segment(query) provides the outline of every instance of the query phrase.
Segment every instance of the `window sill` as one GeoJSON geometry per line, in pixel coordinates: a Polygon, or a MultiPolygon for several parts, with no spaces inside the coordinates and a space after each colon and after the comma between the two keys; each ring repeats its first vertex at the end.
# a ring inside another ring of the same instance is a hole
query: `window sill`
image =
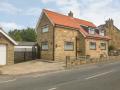
{"type": "Polygon", "coordinates": [[[43,51],[48,51],[48,49],[46,50],[40,50],[43,51]]]}
{"type": "Polygon", "coordinates": [[[63,50],[66,51],[75,51],[73,50],[63,50]]]}
{"type": "Polygon", "coordinates": [[[92,50],[97,50],[95,49],[89,49],[92,50]]]}

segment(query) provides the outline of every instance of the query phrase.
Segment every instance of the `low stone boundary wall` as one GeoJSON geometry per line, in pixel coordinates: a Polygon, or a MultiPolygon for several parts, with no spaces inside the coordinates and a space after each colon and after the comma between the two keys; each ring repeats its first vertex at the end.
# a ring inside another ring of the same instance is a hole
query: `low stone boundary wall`
{"type": "Polygon", "coordinates": [[[91,58],[87,56],[74,57],[66,56],[66,63],[65,61],[67,69],[69,66],[69,68],[72,67],[77,66],[83,64],[96,63],[108,61],[116,60],[120,60],[120,56],[111,56],[99,58],[91,58]]]}

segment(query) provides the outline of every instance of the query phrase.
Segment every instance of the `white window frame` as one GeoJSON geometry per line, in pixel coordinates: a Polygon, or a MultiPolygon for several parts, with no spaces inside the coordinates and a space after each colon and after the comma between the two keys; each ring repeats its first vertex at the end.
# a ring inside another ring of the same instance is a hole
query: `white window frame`
{"type": "Polygon", "coordinates": [[[96,42],[89,42],[89,46],[90,50],[96,50],[96,42]],[[95,46],[90,46],[93,45],[95,46]]]}
{"type": "Polygon", "coordinates": [[[99,30],[99,35],[104,36],[105,36],[105,34],[104,30],[99,30]]]}
{"type": "Polygon", "coordinates": [[[100,43],[100,49],[102,50],[106,50],[106,43],[100,43]],[[104,47],[101,45],[104,44],[104,47]]]}
{"type": "Polygon", "coordinates": [[[95,34],[95,29],[91,27],[89,27],[88,30],[89,30],[89,34],[95,34]]]}
{"type": "Polygon", "coordinates": [[[48,25],[46,25],[42,27],[42,33],[45,33],[49,31],[48,25]]]}
{"type": "Polygon", "coordinates": [[[67,51],[74,51],[74,42],[65,41],[64,44],[64,50],[67,51]],[[71,44],[71,45],[70,46],[70,44],[71,44]]]}
{"type": "Polygon", "coordinates": [[[48,50],[49,46],[48,48],[48,42],[46,41],[41,43],[41,47],[42,51],[44,51],[48,50]]]}

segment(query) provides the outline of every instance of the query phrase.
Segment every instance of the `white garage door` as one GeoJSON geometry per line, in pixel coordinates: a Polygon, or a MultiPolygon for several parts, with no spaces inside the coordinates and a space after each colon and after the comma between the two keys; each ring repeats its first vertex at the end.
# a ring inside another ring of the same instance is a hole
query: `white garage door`
{"type": "Polygon", "coordinates": [[[6,45],[0,45],[0,65],[5,65],[6,63],[6,45]]]}

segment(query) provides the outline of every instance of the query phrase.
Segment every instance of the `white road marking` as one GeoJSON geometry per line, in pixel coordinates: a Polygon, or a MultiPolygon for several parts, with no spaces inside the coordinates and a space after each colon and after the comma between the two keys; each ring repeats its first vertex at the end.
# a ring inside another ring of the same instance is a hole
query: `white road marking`
{"type": "Polygon", "coordinates": [[[11,79],[13,80],[9,80],[0,82],[0,84],[5,83],[16,81],[16,79],[11,79]]]}
{"type": "Polygon", "coordinates": [[[50,88],[52,89],[47,89],[50,90],[55,90],[57,88],[50,88]]]}
{"type": "Polygon", "coordinates": [[[86,78],[84,78],[88,80],[89,79],[95,78],[101,76],[105,75],[109,73],[114,72],[112,71],[114,70],[102,73],[92,76],[86,78]]]}
{"type": "Polygon", "coordinates": [[[49,74],[45,73],[45,74],[41,74],[33,75],[32,77],[34,78],[41,77],[49,74]]]}

